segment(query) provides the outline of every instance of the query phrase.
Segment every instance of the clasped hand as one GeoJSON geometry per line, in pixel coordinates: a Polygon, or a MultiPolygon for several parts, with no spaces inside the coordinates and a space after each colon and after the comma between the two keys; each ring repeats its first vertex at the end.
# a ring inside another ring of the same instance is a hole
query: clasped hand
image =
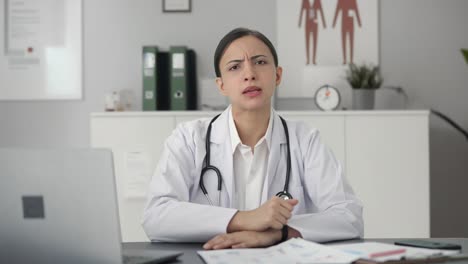
{"type": "Polygon", "coordinates": [[[283,226],[287,224],[288,219],[292,216],[293,207],[298,204],[298,199],[284,200],[275,196],[256,209],[249,211],[239,211],[232,219],[227,228],[228,233],[239,231],[265,231],[269,229],[281,230],[283,226]]]}
{"type": "Polygon", "coordinates": [[[240,211],[236,213],[229,223],[226,234],[219,235],[213,238],[204,245],[204,249],[240,248],[247,247],[262,247],[272,245],[281,240],[281,230],[288,220],[292,215],[292,211],[298,203],[298,199],[284,200],[275,196],[256,209],[249,211],[240,211]]]}

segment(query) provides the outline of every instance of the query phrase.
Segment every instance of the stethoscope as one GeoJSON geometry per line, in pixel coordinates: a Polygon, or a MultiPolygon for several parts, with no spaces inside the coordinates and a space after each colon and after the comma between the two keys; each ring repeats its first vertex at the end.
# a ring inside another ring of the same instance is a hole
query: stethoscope
{"type": "MultiPolygon", "coordinates": [[[[216,173],[218,180],[217,188],[218,192],[218,205],[220,205],[220,196],[222,185],[222,178],[221,173],[218,168],[210,164],[210,143],[212,123],[221,115],[219,114],[210,121],[207,131],[205,142],[206,153],[205,160],[205,165],[202,169],[201,172],[199,185],[203,193],[207,199],[210,205],[214,205],[211,200],[205,187],[203,178],[205,173],[210,170],[212,170],[216,173]]],[[[287,162],[286,177],[284,186],[283,190],[277,193],[276,196],[281,198],[285,200],[293,199],[292,195],[288,191],[290,174],[291,162],[291,156],[290,149],[288,128],[285,120],[279,115],[285,132],[287,144],[287,162]]]]}

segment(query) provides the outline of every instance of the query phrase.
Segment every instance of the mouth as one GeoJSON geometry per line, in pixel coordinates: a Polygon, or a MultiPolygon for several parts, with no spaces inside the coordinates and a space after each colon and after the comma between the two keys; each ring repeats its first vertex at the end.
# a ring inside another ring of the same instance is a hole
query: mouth
{"type": "Polygon", "coordinates": [[[250,86],[246,88],[245,88],[242,93],[242,94],[251,95],[259,95],[257,94],[261,93],[262,89],[260,87],[254,86],[250,86]]]}

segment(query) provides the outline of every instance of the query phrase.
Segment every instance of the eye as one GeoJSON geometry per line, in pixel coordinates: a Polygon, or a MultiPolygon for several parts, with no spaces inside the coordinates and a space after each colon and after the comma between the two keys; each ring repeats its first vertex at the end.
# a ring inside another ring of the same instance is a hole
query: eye
{"type": "Polygon", "coordinates": [[[238,66],[237,64],[232,66],[227,70],[232,71],[239,69],[239,64],[238,66]]]}
{"type": "Polygon", "coordinates": [[[261,59],[257,61],[256,64],[263,65],[268,63],[266,62],[268,61],[264,60],[261,59]]]}

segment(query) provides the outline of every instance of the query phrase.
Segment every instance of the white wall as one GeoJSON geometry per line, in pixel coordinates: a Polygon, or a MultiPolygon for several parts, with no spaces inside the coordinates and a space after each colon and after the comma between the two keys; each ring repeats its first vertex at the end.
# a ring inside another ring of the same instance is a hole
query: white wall
{"type": "Polygon", "coordinates": [[[232,0],[192,0],[192,13],[162,13],[162,0],[157,0],[84,0],[84,6],[84,101],[67,101],[29,102],[0,102],[0,146],[89,146],[89,113],[103,110],[104,94],[110,90],[133,89],[137,97],[135,109],[141,109],[141,45],[156,44],[166,50],[171,45],[187,45],[197,52],[197,62],[199,77],[214,77],[213,54],[218,42],[225,33],[237,26],[252,27],[262,32],[274,41],[276,37],[275,24],[275,6],[271,0],[232,0]]]}
{"type": "MultiPolygon", "coordinates": [[[[468,0],[384,0],[381,4],[381,58],[383,74],[387,82],[400,85],[406,89],[413,100],[413,105],[420,107],[424,106],[434,108],[448,115],[468,130],[468,66],[461,55],[460,48],[468,48],[468,0]]],[[[433,116],[430,123],[431,179],[431,206],[432,236],[468,237],[468,194],[467,190],[468,182],[468,141],[446,124],[433,116]]]]}
{"type": "MultiPolygon", "coordinates": [[[[468,66],[461,55],[460,48],[468,48],[468,15],[468,1],[464,0],[380,0],[380,59],[385,85],[397,85],[405,89],[410,97],[410,108],[426,109],[433,108],[447,114],[468,131],[468,66]]],[[[437,237],[468,237],[468,191],[468,141],[451,127],[433,115],[430,122],[431,206],[431,235],[437,237]]],[[[312,99],[277,99],[277,106],[281,109],[293,110],[316,109],[312,99]]],[[[377,92],[376,107],[382,109],[393,104],[388,102],[388,98],[400,99],[391,92],[383,90],[377,92]]],[[[394,195],[398,195],[397,189],[394,195]]]]}
{"type": "MultiPolygon", "coordinates": [[[[259,30],[276,42],[276,12],[274,1],[268,0],[192,0],[192,12],[188,14],[163,14],[161,0],[84,0],[84,101],[0,102],[0,146],[41,146],[84,147],[89,146],[89,112],[102,111],[104,94],[109,90],[133,89],[137,96],[137,109],[141,108],[140,97],[141,82],[140,63],[141,46],[145,44],[156,44],[165,49],[172,44],[185,44],[196,50],[198,57],[198,72],[200,77],[213,77],[213,53],[219,39],[228,31],[237,26],[251,27],[259,30]]],[[[447,114],[468,129],[468,68],[458,50],[463,47],[468,48],[468,37],[466,33],[468,0],[380,0],[380,53],[382,70],[387,84],[401,85],[418,104],[434,107],[447,114]]],[[[468,195],[465,190],[468,185],[468,142],[438,119],[431,118],[431,168],[432,236],[468,236],[468,212],[466,205],[468,195]]],[[[280,99],[277,103],[281,110],[316,109],[311,99],[280,99]]]]}

